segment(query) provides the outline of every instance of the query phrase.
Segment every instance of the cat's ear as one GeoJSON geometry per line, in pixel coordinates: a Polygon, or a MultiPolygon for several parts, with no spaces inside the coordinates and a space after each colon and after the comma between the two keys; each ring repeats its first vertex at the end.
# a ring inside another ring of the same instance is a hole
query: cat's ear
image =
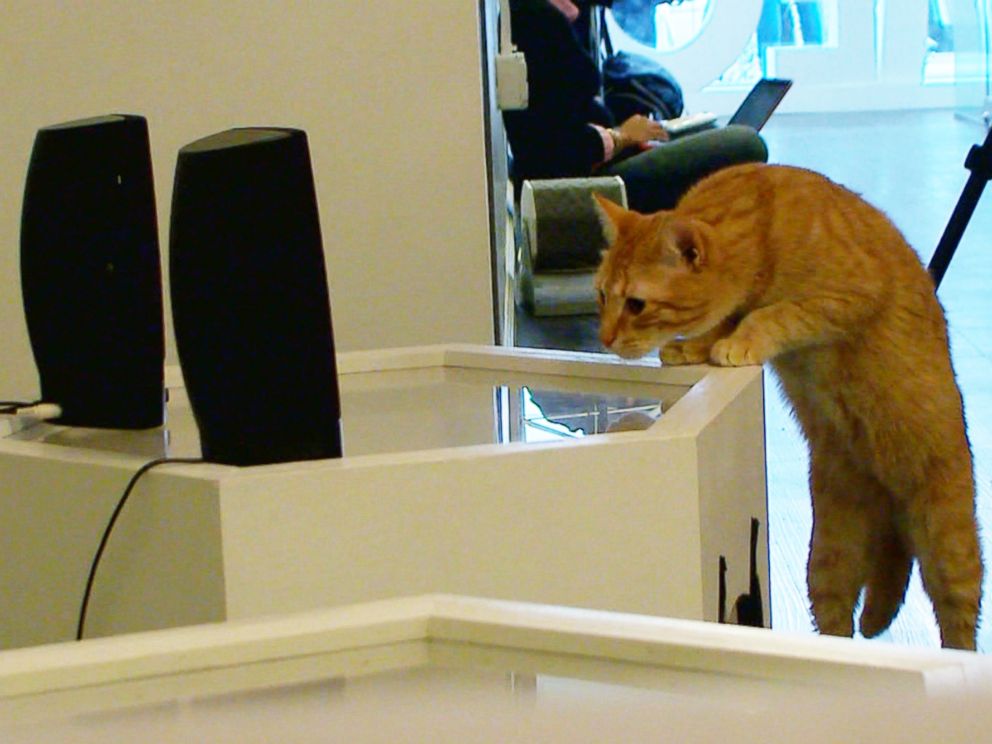
{"type": "Polygon", "coordinates": [[[690,219],[673,219],[665,224],[662,236],[664,252],[669,262],[681,264],[698,272],[706,263],[706,241],[703,226],[690,219]]]}
{"type": "Polygon", "coordinates": [[[630,217],[632,213],[610,200],[597,193],[592,193],[594,207],[603,230],[604,235],[608,244],[614,243],[630,217]]]}

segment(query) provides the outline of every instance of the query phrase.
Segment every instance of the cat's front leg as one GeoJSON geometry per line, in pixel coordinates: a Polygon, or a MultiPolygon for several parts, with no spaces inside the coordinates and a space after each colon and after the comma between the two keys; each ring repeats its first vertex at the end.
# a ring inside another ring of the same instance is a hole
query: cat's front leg
{"type": "Polygon", "coordinates": [[[721,321],[718,325],[699,336],[671,341],[662,346],[658,354],[663,363],[671,366],[704,363],[710,358],[711,350],[714,344],[732,332],[736,326],[738,321],[737,317],[731,317],[721,321]]]}
{"type": "Polygon", "coordinates": [[[720,340],[713,344],[709,356],[711,362],[720,366],[741,366],[760,365],[772,358],[775,354],[775,347],[767,339],[755,334],[742,333],[738,331],[728,337],[720,340]]]}
{"type": "Polygon", "coordinates": [[[675,366],[679,365],[700,364],[706,362],[709,358],[712,342],[708,341],[703,342],[698,339],[686,339],[668,342],[659,351],[659,356],[663,364],[675,366]]]}
{"type": "Polygon", "coordinates": [[[778,347],[762,326],[759,318],[757,323],[754,318],[762,311],[757,311],[745,317],[731,334],[716,341],[710,349],[709,360],[718,366],[739,366],[760,365],[772,358],[778,351],[778,347]]]}
{"type": "Polygon", "coordinates": [[[832,342],[844,336],[867,321],[877,310],[872,302],[853,302],[852,298],[825,295],[794,301],[782,301],[759,308],[747,314],[732,334],[713,345],[710,356],[711,363],[723,366],[760,365],[783,353],[797,349],[832,342]]]}

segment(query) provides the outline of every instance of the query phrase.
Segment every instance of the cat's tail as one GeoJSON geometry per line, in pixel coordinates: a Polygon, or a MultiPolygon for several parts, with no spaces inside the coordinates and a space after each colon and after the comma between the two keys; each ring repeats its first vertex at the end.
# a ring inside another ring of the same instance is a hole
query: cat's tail
{"type": "Polygon", "coordinates": [[[874,553],[870,562],[863,609],[860,619],[860,632],[867,638],[873,637],[886,630],[894,619],[904,600],[913,562],[913,556],[901,538],[892,530],[887,533],[872,547],[874,553]]]}

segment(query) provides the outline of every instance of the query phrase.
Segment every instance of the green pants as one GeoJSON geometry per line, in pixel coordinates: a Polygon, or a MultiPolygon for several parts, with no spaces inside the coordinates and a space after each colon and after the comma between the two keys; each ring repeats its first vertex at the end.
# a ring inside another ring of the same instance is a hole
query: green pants
{"type": "Polygon", "coordinates": [[[700,179],[721,168],[731,165],[750,162],[767,162],[768,148],[756,131],[747,126],[726,126],[680,137],[628,158],[607,165],[598,174],[620,176],[625,182],[629,208],[645,214],[674,207],[681,195],[700,179]]]}

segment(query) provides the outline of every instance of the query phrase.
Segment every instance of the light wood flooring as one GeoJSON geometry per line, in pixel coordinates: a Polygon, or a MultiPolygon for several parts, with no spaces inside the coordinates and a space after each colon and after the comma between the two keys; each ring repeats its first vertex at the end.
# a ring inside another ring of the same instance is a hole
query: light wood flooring
{"type": "MultiPolygon", "coordinates": [[[[888,213],[927,263],[941,235],[968,176],[963,162],[971,146],[982,143],[986,134],[979,124],[957,118],[951,110],[871,113],[776,115],[763,131],[773,162],[814,168],[859,193],[888,213]]],[[[974,452],[979,516],[986,539],[992,532],[992,336],[992,188],[977,208],[938,293],[949,318],[953,359],[964,398],[969,435],[974,452]]],[[[811,522],[806,447],[770,372],[766,374],[766,412],[772,617],[774,629],[789,632],[813,632],[806,599],[805,568],[811,522]]],[[[517,319],[517,344],[525,346],[598,350],[595,317],[533,320],[520,313],[517,319]]],[[[915,574],[906,603],[885,639],[899,643],[934,647],[940,642],[930,605],[915,574]]],[[[980,631],[979,649],[992,652],[992,621],[980,631]]],[[[987,566],[992,552],[988,539],[983,540],[987,566]]]]}

